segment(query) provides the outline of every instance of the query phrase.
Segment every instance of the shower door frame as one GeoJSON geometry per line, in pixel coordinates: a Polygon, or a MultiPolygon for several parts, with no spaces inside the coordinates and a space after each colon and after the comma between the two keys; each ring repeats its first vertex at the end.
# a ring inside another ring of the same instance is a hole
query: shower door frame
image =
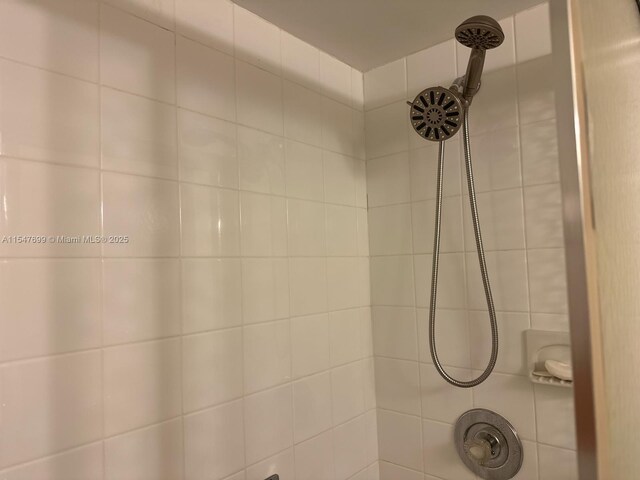
{"type": "Polygon", "coordinates": [[[595,246],[596,234],[593,214],[588,152],[587,123],[580,22],[579,17],[579,0],[550,0],[550,11],[554,60],[558,144],[563,210],[563,220],[569,315],[574,381],[574,395],[578,467],[580,480],[608,480],[607,429],[604,391],[604,385],[595,246]]]}

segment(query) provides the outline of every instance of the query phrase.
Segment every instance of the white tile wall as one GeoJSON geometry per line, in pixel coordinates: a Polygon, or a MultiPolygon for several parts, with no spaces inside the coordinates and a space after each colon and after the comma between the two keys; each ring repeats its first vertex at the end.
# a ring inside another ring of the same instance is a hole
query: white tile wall
{"type": "Polygon", "coordinates": [[[282,30],[281,35],[282,53],[283,77],[306,87],[317,88],[320,82],[320,54],[319,50],[286,32],[282,30]]]}
{"type": "Polygon", "coordinates": [[[234,25],[233,4],[224,0],[175,0],[175,20],[176,30],[180,35],[195,40],[229,54],[233,54],[234,25]]]}
{"type": "MultiPolygon", "coordinates": [[[[437,85],[448,86],[456,75],[464,75],[469,51],[452,39],[365,73],[365,106],[373,324],[381,479],[438,479],[455,480],[474,478],[461,464],[450,441],[452,425],[460,414],[473,407],[489,408],[505,415],[516,427],[524,441],[525,463],[518,479],[576,478],[572,392],[547,387],[534,389],[527,377],[523,335],[526,329],[567,330],[566,290],[552,69],[547,3],[500,21],[505,33],[505,44],[488,53],[482,87],[471,108],[471,144],[481,224],[495,304],[498,311],[500,342],[499,359],[493,375],[480,386],[467,391],[448,386],[432,367],[428,344],[428,312],[436,185],[437,146],[420,140],[407,125],[405,102],[427,87],[437,85]]],[[[490,331],[476,254],[460,141],[449,141],[446,150],[443,219],[437,321],[439,355],[448,372],[465,380],[478,376],[490,354],[490,331]]]]}
{"type": "Polygon", "coordinates": [[[19,260],[3,260],[0,264],[0,356],[5,361],[56,354],[100,347],[102,335],[99,312],[101,308],[101,265],[99,259],[19,260]],[[29,302],[24,301],[25,296],[29,298],[29,302]]]}
{"type": "Polygon", "coordinates": [[[247,326],[243,328],[244,352],[244,389],[246,393],[251,393],[290,381],[291,377],[291,353],[292,348],[290,327],[288,319],[279,321],[247,326]]]}
{"type": "Polygon", "coordinates": [[[408,56],[406,60],[407,66],[408,97],[413,98],[429,85],[441,85],[446,86],[456,78],[456,41],[452,39],[408,56]]]}
{"type": "Polygon", "coordinates": [[[107,170],[173,179],[177,179],[176,107],[104,87],[101,92],[102,167],[107,170]]]}
{"type": "Polygon", "coordinates": [[[47,9],[42,8],[44,2],[4,2],[0,8],[1,21],[0,26],[0,56],[71,76],[94,82],[98,81],[98,51],[99,39],[97,27],[98,17],[98,3],[94,1],[72,0],[63,0],[55,3],[55,14],[49,13],[47,9]]]}
{"type": "Polygon", "coordinates": [[[178,109],[178,131],[177,140],[181,180],[215,186],[234,188],[238,188],[238,168],[236,142],[237,136],[235,124],[182,109],[178,109]]]}
{"type": "Polygon", "coordinates": [[[402,58],[398,60],[374,69],[367,73],[365,77],[364,91],[365,95],[364,100],[367,109],[371,109],[403,99],[407,96],[406,88],[407,84],[407,74],[406,59],[402,58]]]}
{"type": "Polygon", "coordinates": [[[175,38],[172,32],[112,7],[102,4],[100,11],[100,80],[102,84],[136,94],[170,103],[174,102],[176,97],[175,38]],[[139,68],[142,64],[147,68],[139,68]]]}
{"type": "Polygon", "coordinates": [[[259,67],[273,72],[279,75],[281,62],[281,52],[280,31],[276,26],[264,21],[263,19],[243,8],[234,5],[234,12],[235,54],[237,58],[253,64],[259,67]]]}
{"type": "Polygon", "coordinates": [[[333,439],[330,430],[311,439],[301,443],[295,447],[296,478],[304,478],[318,480],[326,478],[335,478],[335,462],[332,444],[333,439]]]}
{"type": "MultiPolygon", "coordinates": [[[[102,245],[104,255],[111,257],[165,257],[178,255],[180,250],[180,216],[178,183],[145,177],[104,172],[102,176],[102,234],[107,235],[129,236],[129,241],[122,243],[106,243],[102,245]],[[125,210],[128,215],[121,215],[125,210]]],[[[188,219],[194,216],[190,209],[184,209],[188,219]]],[[[198,238],[195,233],[188,237],[194,244],[198,238]]],[[[192,233],[185,227],[184,235],[192,233]]]]}
{"type": "MultiPolygon", "coordinates": [[[[318,201],[324,201],[324,195],[322,152],[320,148],[296,141],[288,141],[285,145],[286,192],[289,197],[318,201]]],[[[294,123],[299,126],[298,122],[294,123]]]]}
{"type": "MultiPolygon", "coordinates": [[[[8,236],[31,235],[47,237],[63,235],[71,236],[100,234],[100,176],[98,171],[89,169],[53,165],[37,162],[28,162],[3,157],[0,161],[0,170],[2,174],[1,194],[3,199],[2,208],[2,234],[8,236]]],[[[46,257],[97,256],[100,251],[100,245],[95,243],[70,244],[66,243],[13,243],[5,242],[0,245],[0,254],[6,257],[46,257]]]]}
{"type": "Polygon", "coordinates": [[[179,418],[163,423],[154,425],[150,427],[110,438],[105,441],[105,478],[111,479],[126,478],[139,478],[147,476],[165,480],[169,480],[181,477],[183,468],[183,452],[181,447],[183,440],[182,424],[179,418]]]}
{"type": "MultiPolygon", "coordinates": [[[[319,94],[311,90],[294,83],[284,80],[283,85],[284,107],[284,126],[285,136],[292,138],[298,141],[317,146],[322,146],[322,124],[323,120],[322,109],[323,97],[319,94]]],[[[294,155],[294,157],[299,157],[299,155],[294,155]]]]}
{"type": "Polygon", "coordinates": [[[0,464],[3,468],[53,454],[57,452],[101,439],[103,432],[103,411],[101,357],[99,349],[80,353],[3,364],[0,368],[0,379],[2,386],[3,426],[0,436],[0,464]],[[48,399],[47,404],[43,403],[42,398],[48,399]],[[52,392],[51,384],[57,386],[52,392]]]}
{"type": "Polygon", "coordinates": [[[61,477],[76,480],[94,480],[103,479],[104,468],[102,443],[100,441],[39,460],[13,468],[8,469],[3,471],[3,475],[10,480],[18,480],[28,478],[35,478],[52,479],[52,473],[61,477]]]}
{"type": "Polygon", "coordinates": [[[3,407],[0,437],[0,477],[10,479],[121,480],[125,478],[261,480],[276,472],[283,479],[377,479],[377,428],[371,323],[362,74],[226,0],[36,0],[28,2],[0,2],[0,91],[2,97],[0,165],[0,235],[126,235],[125,243],[0,243],[0,403],[3,407]]]}
{"type": "Polygon", "coordinates": [[[262,480],[277,473],[288,478],[295,478],[294,463],[294,452],[292,447],[283,451],[247,468],[245,477],[245,472],[240,472],[236,475],[227,478],[226,480],[255,480],[262,480]]]}
{"type": "MultiPolygon", "coordinates": [[[[0,248],[0,389],[7,420],[0,436],[0,475],[9,479],[32,478],[108,479],[135,478],[258,480],[277,472],[282,479],[467,479],[446,438],[457,415],[474,406],[489,406],[507,415],[526,438],[522,479],[576,479],[571,397],[560,392],[531,388],[522,371],[522,333],[528,326],[567,329],[553,93],[549,41],[535,42],[531,32],[549,32],[546,4],[501,21],[507,35],[505,46],[489,55],[482,90],[475,102],[471,121],[481,213],[503,340],[500,361],[490,382],[472,391],[453,389],[436,377],[426,345],[435,148],[418,140],[407,126],[405,101],[430,84],[446,84],[464,69],[466,51],[451,40],[363,74],[225,0],[64,0],[3,3],[0,8],[0,89],[13,94],[2,96],[0,182],[3,197],[1,235],[128,235],[128,244],[2,244],[0,248]]],[[[447,147],[446,216],[439,297],[440,354],[448,369],[462,377],[474,375],[489,353],[478,340],[488,336],[468,218],[459,142],[447,147]]]]}
{"type": "Polygon", "coordinates": [[[178,259],[114,259],[104,261],[102,268],[103,297],[102,308],[103,327],[102,339],[104,345],[113,345],[179,335],[181,331],[180,316],[180,265],[178,259]]]}
{"type": "Polygon", "coordinates": [[[209,409],[184,417],[183,421],[184,429],[184,451],[185,465],[184,478],[189,479],[195,479],[210,475],[214,478],[223,478],[232,473],[242,469],[245,463],[245,443],[243,402],[239,400],[209,409]]]}
{"type": "MultiPolygon", "coordinates": [[[[100,106],[98,85],[3,59],[0,63],[0,89],[9,92],[22,92],[22,95],[6,95],[3,99],[3,114],[0,118],[0,125],[3,131],[2,148],[2,155],[36,160],[90,167],[99,166],[100,134],[98,115],[100,106]]],[[[3,44],[14,43],[14,39],[4,39],[3,44]]]]}
{"type": "Polygon", "coordinates": [[[378,422],[379,456],[381,461],[387,461],[391,463],[422,472],[423,468],[422,441],[421,422],[420,417],[402,414],[382,409],[378,409],[378,422]]]}
{"type": "Polygon", "coordinates": [[[378,407],[409,414],[416,415],[420,415],[420,395],[419,366],[418,362],[392,359],[379,357],[375,361],[376,385],[376,399],[378,407]]]}
{"type": "Polygon", "coordinates": [[[188,412],[195,411],[239,398],[243,395],[243,331],[239,328],[234,328],[183,337],[183,346],[182,374],[183,382],[183,411],[188,412]]]}
{"type": "MultiPolygon", "coordinates": [[[[182,287],[182,333],[191,333],[242,325],[242,292],[244,287],[241,261],[237,259],[211,259],[189,258],[182,261],[181,283],[182,287]]],[[[245,279],[251,275],[245,274],[245,279]]]]}
{"type": "Polygon", "coordinates": [[[233,57],[185,38],[178,36],[176,40],[177,52],[176,60],[177,78],[177,102],[179,106],[215,117],[233,121],[236,117],[236,106],[234,100],[235,82],[233,57]]]}
{"type": "Polygon", "coordinates": [[[293,385],[294,427],[294,440],[297,442],[305,440],[329,429],[332,424],[331,387],[331,380],[329,372],[324,372],[317,375],[309,376],[298,381],[293,385]]]}
{"type": "Polygon", "coordinates": [[[549,3],[543,3],[538,6],[519,13],[515,15],[515,22],[517,38],[516,45],[516,50],[518,62],[522,62],[547,55],[551,54],[551,37],[549,17],[549,3]]]}
{"type": "Polygon", "coordinates": [[[283,135],[284,122],[283,117],[282,84],[281,77],[258,68],[252,65],[236,60],[236,75],[237,93],[236,98],[238,123],[266,131],[275,135],[283,135]]]}

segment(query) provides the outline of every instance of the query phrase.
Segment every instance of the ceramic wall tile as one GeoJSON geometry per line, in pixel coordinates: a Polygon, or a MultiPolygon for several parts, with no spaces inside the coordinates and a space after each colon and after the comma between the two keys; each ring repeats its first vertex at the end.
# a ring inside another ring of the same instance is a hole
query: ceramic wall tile
{"type": "Polygon", "coordinates": [[[175,0],[175,13],[176,31],[185,36],[232,55],[234,40],[233,3],[227,0],[175,0]]]}
{"type": "MultiPolygon", "coordinates": [[[[0,162],[0,194],[3,199],[1,210],[3,221],[0,225],[0,234],[7,239],[0,245],[0,255],[7,257],[57,257],[98,256],[100,251],[100,243],[91,241],[87,242],[83,240],[86,235],[90,240],[101,235],[100,222],[100,177],[98,171],[2,158],[0,162]],[[28,241],[18,241],[22,237],[40,237],[40,240],[28,241]]],[[[133,235],[132,229],[115,227],[107,229],[114,235],[133,235]]],[[[127,223],[124,218],[121,224],[127,223]]]]}
{"type": "Polygon", "coordinates": [[[235,83],[234,61],[233,57],[185,38],[178,36],[177,41],[176,63],[177,69],[177,102],[179,106],[205,114],[223,119],[232,121],[236,120],[235,83]]]}
{"type": "Polygon", "coordinates": [[[6,260],[0,263],[0,330],[0,357],[3,361],[42,356],[99,347],[101,342],[100,288],[100,261],[96,259],[62,259],[58,260],[6,260]]]}
{"type": "Polygon", "coordinates": [[[173,33],[146,21],[106,5],[102,5],[101,10],[100,67],[101,82],[106,85],[129,92],[170,103],[175,103],[176,74],[175,69],[175,37],[173,33]],[[149,68],[138,68],[144,64],[149,68]]]}
{"type": "Polygon", "coordinates": [[[3,97],[3,114],[0,120],[0,126],[3,132],[2,155],[42,161],[92,167],[99,166],[100,137],[99,98],[99,90],[96,85],[6,60],[0,60],[0,89],[12,93],[3,97]]]}
{"type": "Polygon", "coordinates": [[[0,8],[0,56],[38,67],[94,82],[98,81],[98,44],[99,40],[98,27],[99,6],[97,2],[87,2],[75,0],[64,0],[55,3],[56,14],[52,14],[47,10],[51,6],[45,1],[29,3],[21,2],[6,2],[0,8]]]}
{"type": "Polygon", "coordinates": [[[0,435],[0,466],[5,467],[51,455],[57,452],[101,439],[103,432],[102,422],[103,406],[101,388],[101,360],[99,350],[69,355],[48,357],[25,362],[5,364],[0,369],[3,409],[6,415],[0,435]]]}
{"type": "Polygon", "coordinates": [[[103,235],[117,237],[124,236],[129,238],[123,243],[103,243],[103,252],[105,256],[115,257],[130,256],[177,256],[180,250],[180,221],[178,184],[169,181],[112,173],[103,173],[102,178],[103,214],[103,235]]]}
{"type": "Polygon", "coordinates": [[[102,169],[172,179],[177,179],[177,164],[176,117],[175,107],[118,91],[108,88],[102,88],[101,95],[102,164],[102,169]]]}

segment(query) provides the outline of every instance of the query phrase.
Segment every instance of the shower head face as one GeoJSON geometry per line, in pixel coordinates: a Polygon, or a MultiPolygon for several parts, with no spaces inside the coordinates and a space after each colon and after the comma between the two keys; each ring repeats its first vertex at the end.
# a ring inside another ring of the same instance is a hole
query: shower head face
{"type": "Polygon", "coordinates": [[[460,128],[462,124],[461,118],[463,110],[463,106],[459,97],[451,91],[443,87],[429,88],[419,93],[411,104],[410,115],[410,121],[413,128],[419,136],[427,140],[438,142],[446,140],[454,136],[460,128]]]}
{"type": "Polygon", "coordinates": [[[480,15],[469,18],[456,28],[455,37],[461,44],[470,48],[475,48],[485,50],[495,48],[502,44],[504,40],[504,33],[498,22],[492,18],[484,15],[480,15]]]}

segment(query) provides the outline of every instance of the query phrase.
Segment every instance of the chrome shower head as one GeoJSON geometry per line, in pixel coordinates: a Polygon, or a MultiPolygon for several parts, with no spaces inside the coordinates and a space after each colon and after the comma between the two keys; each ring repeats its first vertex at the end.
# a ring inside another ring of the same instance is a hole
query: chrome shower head
{"type": "Polygon", "coordinates": [[[418,94],[413,102],[407,102],[411,107],[410,114],[411,124],[417,134],[428,140],[437,142],[446,140],[455,135],[462,125],[462,118],[463,106],[461,101],[457,95],[448,89],[441,87],[435,87],[426,89],[418,94]]]}
{"type": "Polygon", "coordinates": [[[486,50],[498,47],[504,40],[504,33],[498,22],[492,18],[484,15],[479,15],[468,19],[458,26],[455,32],[456,39],[463,45],[472,49],[465,77],[463,92],[463,97],[469,102],[471,102],[472,97],[479,91],[486,50]]]}
{"type": "Polygon", "coordinates": [[[468,19],[456,28],[455,37],[461,44],[470,48],[476,48],[486,50],[498,47],[504,40],[504,34],[502,29],[498,22],[489,16],[479,15],[468,19]]]}

